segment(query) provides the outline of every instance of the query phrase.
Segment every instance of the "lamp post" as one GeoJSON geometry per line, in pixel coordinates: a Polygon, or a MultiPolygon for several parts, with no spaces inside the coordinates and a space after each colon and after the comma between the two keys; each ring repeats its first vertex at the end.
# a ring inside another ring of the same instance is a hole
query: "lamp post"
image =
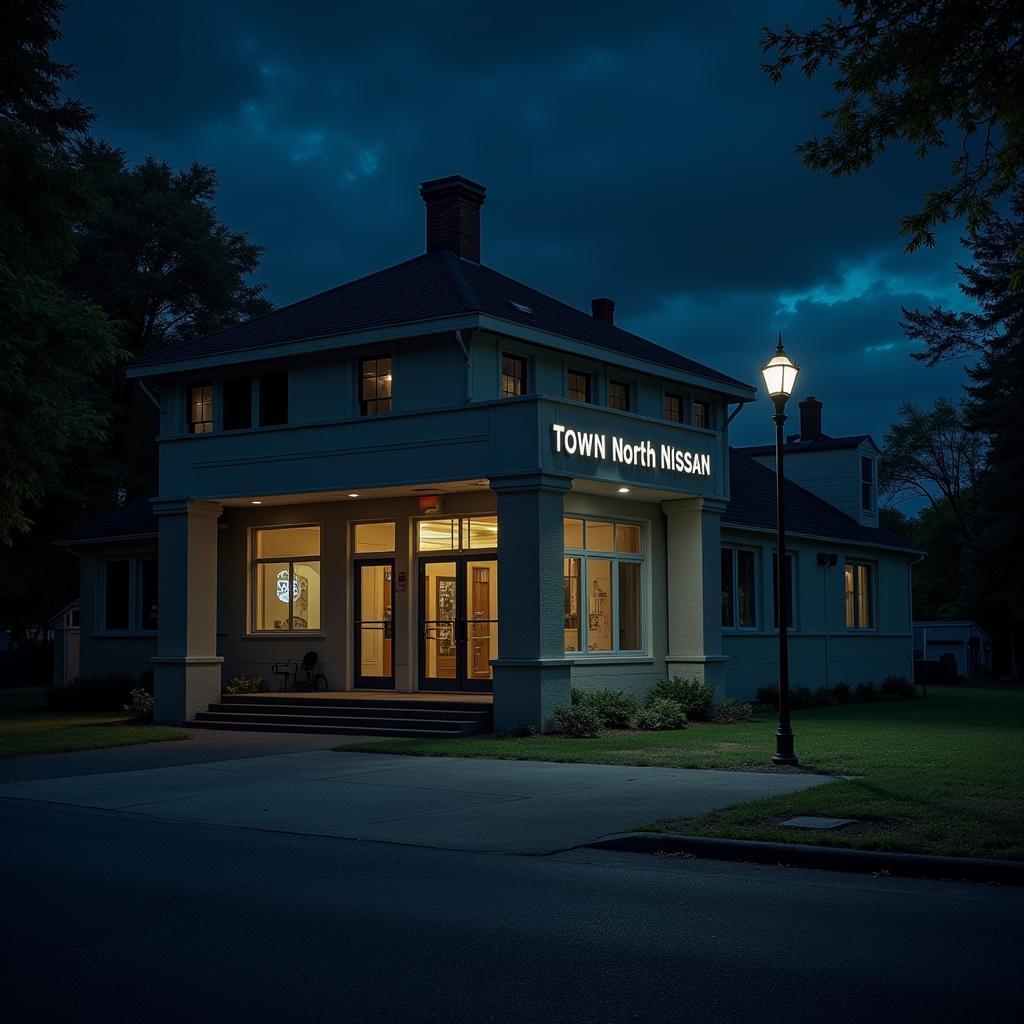
{"type": "Polygon", "coordinates": [[[777,564],[775,588],[779,644],[779,721],[776,738],[776,752],[772,759],[775,764],[794,765],[799,763],[794,751],[794,740],[791,726],[789,684],[788,619],[788,579],[786,558],[783,449],[784,441],[783,425],[786,420],[785,405],[793,391],[799,368],[784,352],[780,332],[776,353],[761,370],[767,390],[775,410],[773,417],[776,428],[776,442],[777,564]]]}

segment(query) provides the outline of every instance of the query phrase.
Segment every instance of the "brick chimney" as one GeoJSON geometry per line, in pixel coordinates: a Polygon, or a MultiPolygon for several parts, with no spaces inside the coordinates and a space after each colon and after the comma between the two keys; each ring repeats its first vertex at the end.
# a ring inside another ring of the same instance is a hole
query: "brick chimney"
{"type": "Polygon", "coordinates": [[[615,303],[612,299],[605,297],[600,297],[591,299],[592,314],[594,318],[601,320],[610,324],[614,324],[614,313],[615,303]]]}
{"type": "Polygon", "coordinates": [[[480,208],[486,199],[486,188],[458,174],[421,183],[420,194],[426,206],[426,240],[428,253],[448,248],[458,256],[480,263],[480,208]]]}
{"type": "Polygon", "coordinates": [[[800,440],[805,441],[810,441],[822,436],[822,403],[812,396],[810,396],[799,403],[800,417],[800,440]]]}

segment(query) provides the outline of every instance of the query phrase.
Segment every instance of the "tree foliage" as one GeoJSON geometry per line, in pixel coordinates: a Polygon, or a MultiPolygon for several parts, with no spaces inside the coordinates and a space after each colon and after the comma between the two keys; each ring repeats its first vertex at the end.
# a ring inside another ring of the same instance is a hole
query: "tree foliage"
{"type": "Polygon", "coordinates": [[[995,200],[1015,187],[1024,166],[1024,63],[1022,56],[1024,8],[1018,0],[839,0],[841,13],[802,33],[786,24],[782,30],[762,29],[762,49],[776,58],[762,67],[775,84],[797,62],[808,79],[827,66],[839,72],[833,86],[840,99],[821,114],[832,123],[827,135],[804,142],[796,148],[807,167],[839,177],[865,170],[893,143],[907,142],[921,159],[939,150],[949,157],[947,178],[925,192],[922,208],[900,220],[908,251],[933,245],[935,228],[953,218],[964,220],[971,234],[993,217],[995,200]]]}

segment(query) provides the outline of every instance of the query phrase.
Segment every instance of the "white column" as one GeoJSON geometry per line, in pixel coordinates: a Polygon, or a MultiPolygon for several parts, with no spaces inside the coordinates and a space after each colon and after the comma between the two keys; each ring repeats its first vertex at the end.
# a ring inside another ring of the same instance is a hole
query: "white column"
{"type": "Polygon", "coordinates": [[[180,724],[194,718],[194,714],[220,698],[222,658],[216,653],[218,520],[223,508],[216,502],[156,499],[153,503],[159,526],[159,582],[158,605],[159,627],[156,657],[152,659],[154,671],[155,721],[180,724]]]}
{"type": "Polygon", "coordinates": [[[668,637],[667,676],[695,677],[716,687],[716,699],[725,697],[725,657],[722,652],[721,623],[721,557],[720,516],[725,503],[719,500],[696,497],[665,502],[662,506],[667,518],[666,542],[668,637]]]}

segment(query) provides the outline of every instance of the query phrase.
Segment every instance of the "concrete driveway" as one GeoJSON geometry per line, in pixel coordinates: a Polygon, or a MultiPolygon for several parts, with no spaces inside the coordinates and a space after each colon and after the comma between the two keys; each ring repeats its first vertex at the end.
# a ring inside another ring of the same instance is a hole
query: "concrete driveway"
{"type": "Polygon", "coordinates": [[[667,816],[689,816],[760,797],[788,793],[832,781],[822,776],[398,756],[326,751],[308,752],[73,777],[0,784],[0,798],[75,805],[167,820],[459,850],[541,855],[563,850],[667,816]]]}

